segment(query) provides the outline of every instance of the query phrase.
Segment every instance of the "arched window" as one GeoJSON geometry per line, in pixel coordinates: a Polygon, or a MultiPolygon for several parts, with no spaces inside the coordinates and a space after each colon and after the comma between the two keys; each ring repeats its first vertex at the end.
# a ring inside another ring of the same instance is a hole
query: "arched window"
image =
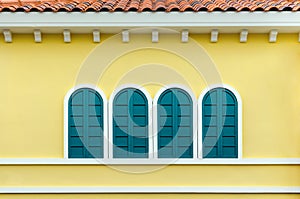
{"type": "Polygon", "coordinates": [[[149,104],[149,100],[143,92],[139,89],[129,87],[131,88],[124,88],[117,92],[115,96],[113,96],[112,111],[112,126],[113,158],[149,158],[149,104]]]}
{"type": "Polygon", "coordinates": [[[210,90],[204,95],[202,102],[202,150],[203,158],[238,158],[239,152],[238,154],[239,142],[238,133],[239,129],[238,125],[238,102],[235,94],[228,89],[222,87],[218,87],[210,90]]]}
{"type": "Polygon", "coordinates": [[[68,110],[67,114],[68,124],[68,140],[68,158],[103,158],[104,142],[104,135],[103,130],[104,124],[103,120],[104,114],[104,106],[103,99],[99,93],[93,89],[89,88],[80,88],[72,93],[68,100],[68,110]]]}
{"type": "Polygon", "coordinates": [[[157,114],[156,123],[155,127],[157,131],[157,145],[158,155],[157,153],[158,158],[193,158],[196,151],[194,153],[194,147],[193,136],[194,126],[193,122],[194,118],[194,110],[193,101],[189,93],[184,90],[180,88],[169,88],[162,92],[157,100],[157,114]]]}

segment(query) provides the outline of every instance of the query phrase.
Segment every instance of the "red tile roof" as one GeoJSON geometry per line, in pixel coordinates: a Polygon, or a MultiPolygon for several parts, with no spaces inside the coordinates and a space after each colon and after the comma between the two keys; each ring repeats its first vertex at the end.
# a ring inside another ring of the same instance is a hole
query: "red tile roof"
{"type": "Polygon", "coordinates": [[[206,11],[210,12],[215,11],[288,11],[300,11],[300,0],[0,0],[0,12],[19,12],[17,11],[26,12],[58,12],[62,11],[69,12],[86,12],[90,11],[95,12],[115,12],[119,11],[124,12],[133,11],[137,12],[154,11],[162,11],[167,12],[178,11],[182,12],[187,11],[192,11],[197,12],[206,11]]]}

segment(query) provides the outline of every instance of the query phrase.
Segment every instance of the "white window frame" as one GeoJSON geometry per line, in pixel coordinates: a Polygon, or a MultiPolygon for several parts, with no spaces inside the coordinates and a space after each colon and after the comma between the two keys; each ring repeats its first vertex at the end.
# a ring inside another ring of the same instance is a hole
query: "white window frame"
{"type": "Polygon", "coordinates": [[[229,85],[225,84],[215,84],[209,86],[202,91],[198,99],[198,133],[198,145],[199,143],[198,153],[199,159],[212,159],[222,161],[228,161],[234,159],[242,159],[242,101],[241,97],[239,93],[236,89],[229,85]],[[203,99],[207,92],[216,88],[224,88],[229,90],[235,95],[238,105],[238,154],[238,158],[203,158],[202,149],[202,103],[203,99]]]}
{"type": "Polygon", "coordinates": [[[164,160],[177,160],[182,158],[158,158],[158,152],[157,148],[158,146],[158,142],[157,121],[157,103],[159,98],[163,92],[169,89],[174,89],[178,88],[183,90],[189,94],[192,100],[193,108],[193,135],[193,158],[183,158],[185,159],[189,159],[196,160],[197,158],[198,139],[197,138],[198,134],[197,133],[197,106],[197,101],[195,96],[191,89],[190,89],[186,86],[178,84],[171,84],[165,86],[158,91],[155,96],[153,102],[153,131],[154,155],[154,159],[163,161],[164,160]]]}
{"type": "Polygon", "coordinates": [[[152,117],[152,99],[150,95],[146,89],[141,86],[134,84],[124,84],[115,89],[113,93],[111,95],[109,101],[108,115],[109,119],[108,120],[109,124],[108,145],[108,157],[109,159],[120,160],[129,160],[133,162],[137,162],[141,160],[145,160],[153,159],[153,144],[152,117]],[[148,153],[148,158],[113,158],[113,102],[115,97],[121,90],[125,89],[129,89],[131,88],[136,89],[141,91],[146,97],[148,102],[148,153]]]}
{"type": "Polygon", "coordinates": [[[68,155],[68,121],[68,106],[69,100],[72,94],[76,91],[83,88],[93,89],[95,91],[102,97],[103,103],[103,158],[98,158],[101,159],[107,159],[108,149],[108,134],[107,117],[108,113],[107,108],[107,100],[106,96],[103,91],[98,88],[97,86],[89,84],[79,84],[81,85],[77,85],[69,90],[65,96],[64,101],[64,159],[84,159],[85,161],[85,158],[69,158],[68,155]]]}

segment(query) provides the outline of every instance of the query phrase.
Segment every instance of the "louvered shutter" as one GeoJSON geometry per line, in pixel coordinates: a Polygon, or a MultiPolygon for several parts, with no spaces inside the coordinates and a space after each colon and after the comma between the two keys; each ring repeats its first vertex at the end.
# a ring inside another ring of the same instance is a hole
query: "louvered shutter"
{"type": "Polygon", "coordinates": [[[227,89],[223,88],[215,88],[210,91],[204,96],[202,104],[202,120],[203,124],[202,128],[203,136],[203,158],[237,158],[238,154],[238,122],[237,101],[233,93],[227,89]]]}
{"type": "Polygon", "coordinates": [[[120,91],[116,96],[113,103],[113,143],[114,145],[113,150],[113,154],[114,158],[148,158],[148,147],[149,143],[148,138],[148,102],[146,97],[140,90],[132,88],[128,88],[120,91]]]}
{"type": "Polygon", "coordinates": [[[99,94],[95,91],[91,89],[86,88],[82,88],[74,92],[71,96],[69,100],[68,113],[68,128],[69,132],[68,137],[68,146],[69,158],[103,158],[103,100],[99,94]]]}
{"type": "Polygon", "coordinates": [[[158,158],[192,158],[193,156],[193,106],[191,98],[188,93],[187,93],[181,89],[174,88],[166,90],[162,93],[158,100],[158,112],[157,116],[158,132],[158,158]]]}

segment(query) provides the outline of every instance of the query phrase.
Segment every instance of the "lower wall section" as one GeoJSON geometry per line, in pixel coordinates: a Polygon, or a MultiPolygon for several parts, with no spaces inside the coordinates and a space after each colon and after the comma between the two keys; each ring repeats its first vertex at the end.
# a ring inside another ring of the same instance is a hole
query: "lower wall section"
{"type": "Polygon", "coordinates": [[[123,166],[103,165],[34,165],[36,166],[28,165],[8,165],[6,166],[0,166],[0,187],[75,187],[134,187],[140,186],[153,187],[176,187],[180,186],[187,187],[245,187],[300,187],[300,165],[167,165],[142,165],[138,166],[132,165],[123,166]]]}
{"type": "Polygon", "coordinates": [[[11,199],[97,199],[101,198],[110,199],[137,199],[144,198],[142,199],[162,198],[167,199],[165,198],[184,199],[188,198],[199,199],[300,199],[300,194],[0,194],[0,198],[11,199]]]}

